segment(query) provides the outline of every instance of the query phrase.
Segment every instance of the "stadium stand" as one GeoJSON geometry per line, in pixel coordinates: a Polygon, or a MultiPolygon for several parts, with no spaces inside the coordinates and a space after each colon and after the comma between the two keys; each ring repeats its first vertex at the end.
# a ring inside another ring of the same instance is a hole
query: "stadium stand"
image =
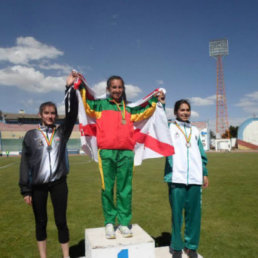
{"type": "MultiPolygon", "coordinates": [[[[12,154],[16,153],[16,154],[21,152],[23,138],[28,130],[37,128],[40,121],[38,115],[30,114],[11,114],[3,113],[2,118],[2,122],[0,122],[0,150],[2,154],[8,151],[12,154]]],[[[74,127],[73,131],[67,145],[69,153],[80,153],[80,136],[79,127],[77,123],[74,127]]],[[[57,125],[61,123],[64,116],[59,116],[57,121],[57,125]]]]}
{"type": "MultiPolygon", "coordinates": [[[[9,150],[11,155],[13,152],[20,153],[22,148],[22,141],[24,136],[27,131],[33,129],[37,128],[39,123],[40,123],[40,119],[38,115],[21,113],[15,114],[11,113],[1,113],[0,120],[0,151],[4,152],[9,150]]],[[[67,145],[69,153],[81,153],[80,140],[80,134],[78,122],[74,127],[73,131],[67,145]]],[[[207,151],[210,145],[208,143],[209,139],[205,136],[207,136],[208,126],[207,122],[193,122],[194,125],[198,127],[201,132],[202,140],[204,146],[207,151]]],[[[57,125],[61,123],[65,116],[60,115],[56,121],[57,125]]]]}

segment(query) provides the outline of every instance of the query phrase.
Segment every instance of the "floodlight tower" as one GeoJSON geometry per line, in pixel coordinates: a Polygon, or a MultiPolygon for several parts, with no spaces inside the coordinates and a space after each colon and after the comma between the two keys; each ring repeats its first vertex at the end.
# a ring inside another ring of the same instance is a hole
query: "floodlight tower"
{"type": "Polygon", "coordinates": [[[222,63],[222,57],[228,55],[228,40],[226,39],[221,39],[219,40],[213,40],[209,42],[209,55],[217,60],[217,80],[216,101],[216,135],[221,137],[226,132],[228,139],[229,137],[229,128],[228,117],[227,106],[225,89],[224,78],[223,68],[222,63]]]}

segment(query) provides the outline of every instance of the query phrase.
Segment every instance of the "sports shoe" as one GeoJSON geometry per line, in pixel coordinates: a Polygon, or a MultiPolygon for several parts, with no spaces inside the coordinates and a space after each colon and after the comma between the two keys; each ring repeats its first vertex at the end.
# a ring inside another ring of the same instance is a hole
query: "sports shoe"
{"type": "Polygon", "coordinates": [[[189,258],[198,258],[198,255],[196,250],[189,249],[185,248],[185,250],[184,248],[185,252],[189,258]]]}
{"type": "Polygon", "coordinates": [[[128,228],[128,226],[124,226],[120,225],[119,228],[120,233],[121,233],[124,238],[129,238],[133,236],[133,234],[131,230],[131,229],[128,228]]]}
{"type": "Polygon", "coordinates": [[[180,250],[173,250],[172,253],[172,258],[182,258],[182,251],[180,250]]]}
{"type": "Polygon", "coordinates": [[[106,239],[115,239],[116,237],[113,224],[109,223],[110,224],[106,224],[105,229],[105,235],[106,239]]]}

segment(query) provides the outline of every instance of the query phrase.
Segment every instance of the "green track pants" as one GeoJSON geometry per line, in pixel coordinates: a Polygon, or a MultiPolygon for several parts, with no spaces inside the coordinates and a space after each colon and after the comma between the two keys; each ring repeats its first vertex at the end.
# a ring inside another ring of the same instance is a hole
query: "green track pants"
{"type": "Polygon", "coordinates": [[[169,197],[170,203],[172,210],[172,227],[171,248],[174,250],[181,250],[184,248],[192,249],[193,250],[197,250],[198,248],[200,236],[201,216],[201,194],[202,190],[201,186],[197,185],[191,185],[177,184],[169,183],[169,197]],[[184,212],[185,227],[184,234],[184,242],[183,240],[181,232],[182,231],[183,215],[183,210],[184,212]]]}
{"type": "Polygon", "coordinates": [[[132,179],[134,159],[134,152],[129,150],[111,150],[103,149],[99,151],[99,165],[102,182],[102,195],[101,193],[103,211],[105,220],[105,225],[109,223],[115,224],[116,217],[117,217],[118,223],[125,226],[129,225],[132,217],[132,210],[131,206],[132,200],[132,179]],[[114,190],[115,180],[116,182],[116,206],[114,200],[114,190]]]}

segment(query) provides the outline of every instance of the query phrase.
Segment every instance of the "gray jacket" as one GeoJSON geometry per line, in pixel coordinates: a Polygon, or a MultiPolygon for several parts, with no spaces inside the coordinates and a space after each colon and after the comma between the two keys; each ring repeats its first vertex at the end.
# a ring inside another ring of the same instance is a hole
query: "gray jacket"
{"type": "Polygon", "coordinates": [[[75,89],[71,88],[67,95],[65,100],[66,114],[65,119],[59,127],[54,127],[41,126],[37,129],[29,130],[24,137],[20,167],[20,175],[19,184],[22,195],[30,195],[32,185],[37,185],[56,181],[67,175],[69,171],[69,166],[66,145],[68,141],[74,125],[76,121],[78,112],[78,102],[75,89]],[[50,150],[43,134],[49,134],[49,139],[54,129],[55,128],[55,132],[50,150]]]}

